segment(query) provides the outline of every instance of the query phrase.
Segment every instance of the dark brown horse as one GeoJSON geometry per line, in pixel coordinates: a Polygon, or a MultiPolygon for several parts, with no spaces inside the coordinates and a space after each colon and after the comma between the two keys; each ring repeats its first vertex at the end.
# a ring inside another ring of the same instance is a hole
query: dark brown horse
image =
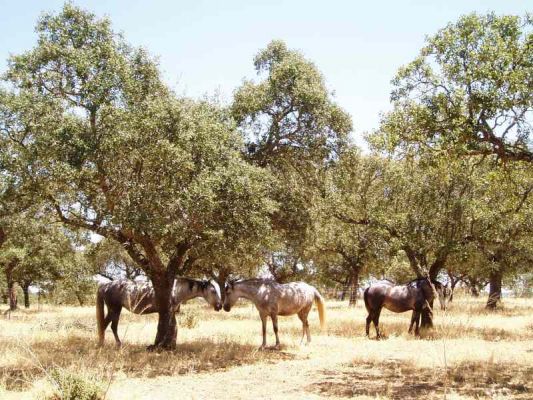
{"type": "MultiPolygon", "coordinates": [[[[118,335],[118,324],[121,312],[123,307],[136,314],[148,314],[157,312],[154,290],[150,283],[137,283],[127,280],[116,280],[99,285],[97,293],[96,312],[99,341],[99,345],[103,345],[105,337],[105,331],[110,323],[117,345],[121,346],[121,342],[118,335]],[[107,307],[108,313],[104,318],[104,303],[107,307]]],[[[180,304],[185,301],[197,297],[203,297],[218,312],[222,307],[222,303],[220,289],[216,281],[198,280],[187,278],[176,278],[172,292],[172,301],[174,312],[178,312],[180,304]]]]}
{"type": "Polygon", "coordinates": [[[383,337],[379,329],[379,319],[382,308],[384,307],[391,311],[398,313],[413,310],[409,331],[411,334],[414,323],[416,324],[415,335],[419,335],[420,316],[423,310],[429,309],[435,297],[438,297],[442,308],[445,309],[446,305],[446,288],[440,282],[426,278],[418,278],[404,285],[396,285],[390,281],[386,280],[379,281],[373,284],[364,291],[364,300],[368,315],[366,319],[366,335],[369,336],[370,323],[373,321],[378,339],[383,337]]]}

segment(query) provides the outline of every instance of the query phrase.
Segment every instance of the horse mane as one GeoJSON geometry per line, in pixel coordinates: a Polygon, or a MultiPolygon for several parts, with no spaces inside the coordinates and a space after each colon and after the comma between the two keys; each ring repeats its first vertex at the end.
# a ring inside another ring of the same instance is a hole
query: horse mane
{"type": "Polygon", "coordinates": [[[265,283],[277,283],[274,279],[268,278],[250,278],[246,279],[235,279],[228,281],[228,285],[233,285],[237,283],[254,283],[258,284],[265,283]]]}
{"type": "Polygon", "coordinates": [[[209,280],[202,280],[185,277],[178,277],[177,276],[176,281],[183,281],[189,284],[189,290],[193,290],[195,286],[197,286],[201,289],[204,290],[209,284],[209,280]]]}
{"type": "MultiPolygon", "coordinates": [[[[417,284],[420,282],[427,281],[427,278],[425,277],[420,277],[412,280],[407,283],[406,282],[406,286],[411,286],[409,285],[417,284]]],[[[442,283],[434,279],[431,279],[431,283],[438,288],[440,288],[444,286],[442,283]]]]}

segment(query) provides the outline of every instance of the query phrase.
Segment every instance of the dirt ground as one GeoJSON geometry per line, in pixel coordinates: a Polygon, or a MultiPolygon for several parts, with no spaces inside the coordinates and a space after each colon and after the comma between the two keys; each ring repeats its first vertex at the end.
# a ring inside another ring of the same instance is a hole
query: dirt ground
{"type": "MultiPolygon", "coordinates": [[[[328,301],[328,328],[320,333],[316,310],[312,311],[310,321],[313,340],[310,345],[300,345],[301,325],[296,316],[280,318],[281,350],[259,351],[261,323],[255,309],[244,301],[230,313],[214,312],[198,301],[187,304],[179,318],[178,348],[175,352],[149,353],[145,350],[155,336],[156,316],[137,316],[124,311],[118,330],[126,345],[116,350],[110,330],[104,348],[96,348],[94,308],[44,307],[40,310],[19,311],[0,321],[0,399],[43,398],[57,390],[49,371],[56,370],[74,374],[97,384],[108,399],[271,399],[374,398],[399,399],[422,398],[507,398],[528,399],[533,397],[533,301],[525,299],[506,299],[502,309],[495,312],[485,312],[482,299],[458,298],[446,312],[435,311],[435,329],[420,340],[407,334],[410,315],[382,312],[381,324],[388,338],[380,341],[364,337],[365,310],[362,304],[350,309],[346,303],[328,301]]],[[[269,324],[269,344],[275,340],[269,324]]]]}

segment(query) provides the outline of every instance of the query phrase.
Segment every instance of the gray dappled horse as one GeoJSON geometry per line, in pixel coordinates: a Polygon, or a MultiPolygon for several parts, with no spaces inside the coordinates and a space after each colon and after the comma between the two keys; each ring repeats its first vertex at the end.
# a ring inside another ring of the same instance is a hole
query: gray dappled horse
{"type": "Polygon", "coordinates": [[[423,310],[430,309],[431,305],[435,297],[438,297],[442,309],[446,309],[446,297],[448,292],[445,286],[438,281],[427,278],[418,278],[404,285],[396,285],[390,281],[386,280],[382,280],[373,284],[364,291],[364,300],[368,315],[366,319],[366,335],[369,336],[370,322],[372,321],[375,327],[377,338],[381,338],[382,334],[379,330],[379,319],[382,308],[384,307],[393,312],[399,313],[413,310],[409,331],[410,334],[414,325],[416,322],[415,335],[419,335],[420,316],[423,310]]]}
{"type": "Polygon", "coordinates": [[[307,336],[307,344],[311,341],[308,319],[308,315],[312,307],[314,300],[317,305],[321,327],[324,328],[325,324],[325,309],[324,300],[316,288],[303,282],[294,282],[281,284],[271,280],[259,279],[250,279],[237,281],[227,283],[225,289],[224,310],[229,312],[231,308],[240,297],[245,298],[253,302],[259,312],[262,323],[262,332],[263,338],[261,349],[266,348],[266,329],[267,317],[270,316],[272,320],[273,328],[276,338],[276,344],[275,348],[280,349],[280,343],[278,333],[278,315],[285,316],[297,314],[303,324],[302,333],[302,342],[305,335],[307,336]]]}
{"type": "MultiPolygon", "coordinates": [[[[123,307],[136,314],[148,314],[158,312],[155,300],[155,295],[153,287],[150,283],[137,283],[127,280],[115,280],[100,285],[97,290],[96,313],[99,341],[99,345],[103,345],[105,337],[105,331],[110,322],[117,345],[121,345],[117,330],[121,311],[123,307]],[[107,307],[107,314],[104,318],[104,303],[107,307]]],[[[217,283],[211,280],[198,280],[187,278],[176,278],[172,291],[171,299],[174,311],[179,311],[180,303],[196,297],[203,297],[218,312],[222,307],[222,303],[220,289],[217,283]]]]}

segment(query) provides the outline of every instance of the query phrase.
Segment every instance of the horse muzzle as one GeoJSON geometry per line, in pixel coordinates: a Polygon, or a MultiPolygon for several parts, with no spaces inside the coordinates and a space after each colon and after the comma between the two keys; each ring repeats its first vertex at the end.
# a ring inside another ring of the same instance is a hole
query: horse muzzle
{"type": "Polygon", "coordinates": [[[221,310],[222,308],[222,304],[220,303],[216,303],[214,307],[215,311],[217,311],[217,312],[221,310]]]}
{"type": "Polygon", "coordinates": [[[230,306],[226,304],[223,306],[224,310],[224,311],[229,312],[231,310],[231,306],[230,306]]]}

